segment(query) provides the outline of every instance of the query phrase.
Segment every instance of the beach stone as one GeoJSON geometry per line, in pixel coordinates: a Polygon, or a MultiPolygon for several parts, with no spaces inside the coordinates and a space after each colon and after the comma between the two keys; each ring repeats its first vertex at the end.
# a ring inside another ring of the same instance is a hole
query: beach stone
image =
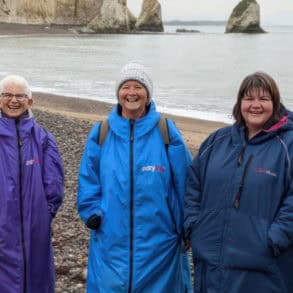
{"type": "Polygon", "coordinates": [[[162,20],[161,7],[160,3],[156,0],[144,0],[142,5],[142,9],[140,14],[135,25],[135,29],[138,31],[147,31],[162,32],[164,31],[163,24],[162,20]]]}
{"type": "Polygon", "coordinates": [[[56,292],[85,292],[86,270],[87,264],[88,242],[89,237],[88,230],[79,218],[76,207],[76,199],[78,180],[78,173],[80,161],[87,136],[93,124],[76,118],[72,118],[59,114],[33,109],[36,120],[40,124],[54,135],[63,161],[65,174],[65,191],[63,203],[59,211],[53,221],[53,244],[55,260],[56,278],[56,292]]]}
{"type": "Polygon", "coordinates": [[[225,33],[262,33],[266,32],[260,27],[260,7],[258,3],[254,0],[241,0],[236,6],[233,10],[229,18],[227,23],[225,33]]]}

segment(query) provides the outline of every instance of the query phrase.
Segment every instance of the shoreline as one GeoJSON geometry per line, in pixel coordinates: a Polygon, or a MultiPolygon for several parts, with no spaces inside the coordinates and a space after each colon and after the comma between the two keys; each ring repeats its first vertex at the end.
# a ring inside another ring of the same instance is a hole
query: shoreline
{"type": "Polygon", "coordinates": [[[60,36],[77,36],[90,35],[117,34],[121,35],[128,34],[135,35],[152,34],[156,35],[165,34],[176,34],[176,32],[170,32],[162,31],[164,32],[148,31],[136,31],[116,33],[106,32],[99,32],[97,33],[89,29],[87,29],[85,25],[67,24],[26,24],[16,23],[0,22],[0,37],[7,37],[16,36],[14,37],[23,36],[39,36],[39,37],[51,35],[60,36]]]}
{"type": "Polygon", "coordinates": [[[76,35],[79,33],[75,30],[81,26],[71,25],[46,24],[28,24],[12,23],[0,22],[0,36],[39,36],[54,35],[58,36],[67,35],[76,35]]]}
{"type": "MultiPolygon", "coordinates": [[[[70,117],[77,118],[81,120],[85,120],[93,123],[97,121],[106,119],[106,118],[115,105],[105,102],[81,98],[53,94],[40,92],[33,92],[33,97],[34,103],[32,107],[43,111],[56,113],[70,117]]],[[[229,125],[223,122],[219,122],[197,119],[199,118],[193,118],[164,113],[165,116],[173,120],[181,132],[192,153],[194,154],[204,139],[211,133],[217,129],[229,125]]]]}

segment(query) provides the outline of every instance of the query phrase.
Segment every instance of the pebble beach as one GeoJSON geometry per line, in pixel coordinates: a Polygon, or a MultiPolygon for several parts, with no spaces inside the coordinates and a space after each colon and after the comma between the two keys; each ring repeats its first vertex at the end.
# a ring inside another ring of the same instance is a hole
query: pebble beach
{"type": "MultiPolygon", "coordinates": [[[[65,191],[63,203],[57,215],[53,221],[53,243],[55,259],[56,277],[56,293],[80,293],[85,292],[86,275],[87,269],[88,235],[88,230],[81,221],[77,213],[76,202],[76,198],[78,182],[77,176],[78,176],[79,165],[87,135],[95,122],[106,118],[109,112],[113,109],[114,105],[98,101],[82,99],[74,97],[68,97],[39,92],[34,92],[33,95],[34,104],[32,109],[37,122],[54,135],[63,161],[65,173],[65,191]]],[[[213,122],[165,114],[164,115],[172,119],[180,130],[193,156],[195,155],[201,143],[210,133],[219,128],[226,125],[223,123],[213,122]]],[[[54,25],[30,25],[10,24],[0,23],[0,37],[37,35],[41,37],[48,34],[57,35],[76,35],[76,30],[70,27],[54,25]]]]}
{"type": "MultiPolygon", "coordinates": [[[[88,133],[95,122],[106,118],[114,105],[101,102],[70,97],[59,96],[43,93],[33,93],[34,104],[33,105],[33,113],[38,123],[51,132],[55,137],[63,160],[65,172],[65,191],[63,203],[56,217],[53,222],[53,243],[55,255],[56,277],[56,293],[74,293],[85,292],[88,242],[88,230],[81,221],[77,213],[76,205],[77,183],[77,178],[81,156],[88,133]]],[[[220,127],[226,126],[225,124],[169,115],[165,115],[173,119],[180,130],[192,154],[195,155],[201,142],[213,131],[220,127]]]]}

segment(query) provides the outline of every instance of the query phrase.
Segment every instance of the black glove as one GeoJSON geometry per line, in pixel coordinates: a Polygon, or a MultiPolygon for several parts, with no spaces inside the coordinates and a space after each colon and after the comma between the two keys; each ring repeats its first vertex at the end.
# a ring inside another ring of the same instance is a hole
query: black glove
{"type": "Polygon", "coordinates": [[[86,223],[86,226],[90,229],[94,230],[98,230],[100,226],[101,222],[101,217],[95,214],[91,216],[90,216],[86,223]]]}

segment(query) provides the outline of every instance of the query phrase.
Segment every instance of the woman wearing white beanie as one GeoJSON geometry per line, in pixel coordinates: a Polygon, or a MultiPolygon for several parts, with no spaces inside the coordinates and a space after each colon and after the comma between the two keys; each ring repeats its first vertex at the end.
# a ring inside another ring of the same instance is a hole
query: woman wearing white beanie
{"type": "Polygon", "coordinates": [[[80,168],[78,198],[78,210],[83,221],[91,230],[91,234],[88,267],[87,292],[191,292],[191,283],[187,256],[183,248],[182,228],[183,216],[183,199],[188,165],[191,161],[190,154],[179,131],[171,120],[167,119],[169,142],[166,146],[162,137],[162,130],[158,125],[162,115],[157,112],[152,98],[153,92],[153,84],[144,67],[137,63],[129,63],[123,67],[116,83],[116,91],[118,103],[107,119],[108,129],[104,142],[99,143],[101,123],[97,123],[90,132],[85,148],[80,168]]]}

